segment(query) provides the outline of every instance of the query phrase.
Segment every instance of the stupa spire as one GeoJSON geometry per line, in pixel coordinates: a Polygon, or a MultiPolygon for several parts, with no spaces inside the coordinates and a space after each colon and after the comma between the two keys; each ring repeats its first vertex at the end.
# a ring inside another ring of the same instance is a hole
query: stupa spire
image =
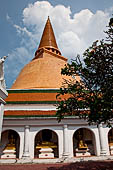
{"type": "Polygon", "coordinates": [[[61,55],[61,54],[58,48],[55,37],[54,33],[50,20],[49,15],[47,21],[48,22],[46,22],[44,30],[42,36],[38,49],[35,54],[35,57],[41,50],[41,49],[45,48],[46,49],[56,53],[57,54],[61,55]]]}

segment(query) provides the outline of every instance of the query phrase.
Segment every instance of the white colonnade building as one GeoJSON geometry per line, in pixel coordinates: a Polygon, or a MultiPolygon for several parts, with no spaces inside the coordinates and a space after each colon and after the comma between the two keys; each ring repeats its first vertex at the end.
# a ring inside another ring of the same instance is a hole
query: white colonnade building
{"type": "MultiPolygon", "coordinates": [[[[21,71],[19,75],[16,80],[12,86],[8,91],[8,96],[6,102],[3,125],[2,135],[0,149],[0,155],[1,159],[7,158],[20,158],[18,159],[27,158],[33,159],[48,158],[56,159],[67,158],[90,157],[90,158],[102,156],[108,156],[113,154],[113,128],[107,128],[105,124],[101,124],[98,128],[96,125],[90,126],[88,124],[85,120],[81,119],[71,116],[65,117],[59,124],[55,115],[57,107],[56,104],[57,102],[56,97],[62,84],[64,78],[68,79],[71,77],[66,77],[61,75],[61,70],[67,62],[67,59],[61,55],[56,42],[53,30],[51,24],[50,20],[48,17],[39,46],[32,61],[27,64],[21,71]]],[[[79,80],[79,77],[76,78],[79,80]]]]}

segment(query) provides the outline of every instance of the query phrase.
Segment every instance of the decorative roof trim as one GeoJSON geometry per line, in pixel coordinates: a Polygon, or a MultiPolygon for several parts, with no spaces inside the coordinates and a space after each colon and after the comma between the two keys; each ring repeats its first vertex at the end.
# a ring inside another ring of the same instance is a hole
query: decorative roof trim
{"type": "Polygon", "coordinates": [[[56,53],[50,51],[43,47],[39,53],[36,53],[38,54],[34,57],[36,58],[33,58],[33,60],[38,59],[40,55],[42,55],[44,52],[50,54],[55,57],[58,58],[63,59],[61,60],[67,61],[68,59],[58,54],[54,54],[56,53]]]}
{"type": "Polygon", "coordinates": [[[7,104],[58,104],[60,102],[56,101],[6,101],[7,104]]]}
{"type": "Polygon", "coordinates": [[[9,116],[5,115],[4,114],[4,118],[19,118],[23,117],[21,118],[28,117],[33,117],[34,118],[36,117],[40,117],[43,118],[41,117],[45,118],[49,117],[53,118],[51,117],[57,118],[57,116],[55,115],[7,115],[9,116]]]}
{"type": "Polygon", "coordinates": [[[59,93],[60,91],[60,89],[8,89],[8,91],[7,89],[8,93],[59,93]]]}

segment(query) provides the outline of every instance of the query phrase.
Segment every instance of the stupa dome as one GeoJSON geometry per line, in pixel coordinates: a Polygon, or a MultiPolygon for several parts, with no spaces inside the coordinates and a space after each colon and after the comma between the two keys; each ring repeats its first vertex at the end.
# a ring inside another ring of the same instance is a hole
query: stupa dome
{"type": "Polygon", "coordinates": [[[43,88],[47,89],[60,88],[65,77],[67,80],[67,76],[62,76],[61,74],[61,70],[67,62],[67,59],[62,56],[61,53],[58,48],[54,34],[51,23],[49,17],[48,18],[42,36],[39,46],[35,54],[35,56],[33,60],[26,65],[25,66],[21,71],[16,80],[12,86],[11,89],[38,89],[43,88]]]}

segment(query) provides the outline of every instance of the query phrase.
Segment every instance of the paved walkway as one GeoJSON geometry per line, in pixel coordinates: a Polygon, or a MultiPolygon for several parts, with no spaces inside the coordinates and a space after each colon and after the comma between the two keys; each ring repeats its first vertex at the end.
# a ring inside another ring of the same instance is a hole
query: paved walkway
{"type": "Polygon", "coordinates": [[[6,164],[8,165],[4,164],[0,164],[0,170],[113,170],[113,161],[90,161],[86,162],[79,162],[67,164],[67,163],[60,164],[56,163],[57,164],[6,164]]]}

